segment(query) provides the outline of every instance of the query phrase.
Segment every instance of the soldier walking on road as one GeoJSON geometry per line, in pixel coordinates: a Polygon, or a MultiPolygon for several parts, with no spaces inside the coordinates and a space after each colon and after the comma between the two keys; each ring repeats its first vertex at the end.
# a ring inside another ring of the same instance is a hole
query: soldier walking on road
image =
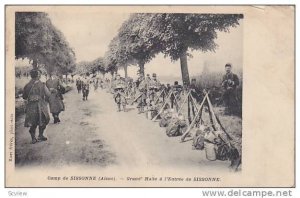
{"type": "Polygon", "coordinates": [[[76,80],[76,86],[78,91],[78,95],[81,91],[82,87],[82,82],[80,78],[79,78],[77,79],[76,80]]]}
{"type": "Polygon", "coordinates": [[[239,85],[239,79],[237,75],[233,73],[232,72],[232,66],[229,62],[225,65],[225,69],[226,73],[223,77],[222,84],[223,90],[224,88],[223,100],[225,103],[227,109],[227,113],[232,114],[232,113],[236,113],[238,108],[237,89],[237,88],[239,85]]]}
{"type": "Polygon", "coordinates": [[[65,110],[64,104],[63,102],[63,98],[62,94],[65,92],[65,88],[62,85],[59,79],[53,75],[46,81],[46,85],[48,89],[49,89],[51,94],[49,98],[49,100],[50,112],[51,112],[54,119],[54,124],[59,123],[61,122],[59,118],[59,116],[60,112],[65,110]]]}
{"type": "Polygon", "coordinates": [[[83,101],[88,100],[89,90],[90,82],[88,78],[87,79],[87,75],[83,80],[82,83],[82,87],[83,101]]]}
{"type": "Polygon", "coordinates": [[[45,84],[40,81],[41,73],[42,72],[36,69],[34,69],[30,71],[31,81],[25,85],[23,95],[23,99],[27,101],[26,108],[25,127],[30,127],[29,132],[31,136],[32,140],[32,144],[34,144],[38,141],[46,141],[47,139],[43,134],[50,119],[46,100],[50,96],[50,92],[46,86],[45,84]],[[39,127],[39,132],[38,139],[36,139],[36,129],[38,125],[39,127]]]}

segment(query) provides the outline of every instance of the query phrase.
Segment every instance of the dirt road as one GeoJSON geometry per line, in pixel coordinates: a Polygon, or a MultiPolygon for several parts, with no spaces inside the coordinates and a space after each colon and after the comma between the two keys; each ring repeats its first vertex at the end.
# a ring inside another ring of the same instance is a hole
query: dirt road
{"type": "Polygon", "coordinates": [[[38,165],[56,167],[78,165],[84,165],[103,167],[115,166],[126,167],[173,167],[194,169],[203,171],[212,166],[217,169],[228,171],[229,162],[216,161],[212,162],[207,160],[203,151],[192,150],[192,142],[179,143],[180,137],[175,137],[171,138],[166,136],[164,128],[160,128],[157,122],[148,121],[144,114],[137,114],[137,110],[133,106],[129,106],[129,112],[116,112],[116,106],[111,95],[104,90],[91,91],[88,101],[82,101],[81,95],[74,89],[65,94],[65,100],[66,110],[61,115],[61,124],[53,124],[52,118],[46,130],[46,134],[48,141],[35,144],[30,144],[30,137],[27,128],[23,128],[24,120],[24,116],[20,117],[16,124],[16,166],[38,165]]]}

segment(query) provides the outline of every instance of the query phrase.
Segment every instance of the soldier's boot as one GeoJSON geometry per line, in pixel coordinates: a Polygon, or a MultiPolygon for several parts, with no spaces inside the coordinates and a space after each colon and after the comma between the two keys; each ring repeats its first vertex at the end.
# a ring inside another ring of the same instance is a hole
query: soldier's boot
{"type": "Polygon", "coordinates": [[[45,128],[46,127],[39,127],[39,132],[38,141],[47,141],[47,138],[43,135],[45,128]]]}
{"type": "Polygon", "coordinates": [[[30,128],[29,131],[31,138],[31,144],[33,144],[37,143],[37,140],[35,136],[35,128],[30,128]]]}
{"type": "Polygon", "coordinates": [[[126,112],[127,111],[126,106],[124,103],[123,107],[123,111],[126,112]]]}
{"type": "Polygon", "coordinates": [[[59,114],[53,114],[54,122],[55,125],[57,123],[60,122],[58,115],[59,114]]]}
{"type": "Polygon", "coordinates": [[[57,116],[57,122],[60,123],[61,121],[59,117],[59,113],[57,116]]]}
{"type": "Polygon", "coordinates": [[[122,105],[118,104],[118,110],[116,111],[120,112],[121,110],[121,106],[122,105]]]}
{"type": "Polygon", "coordinates": [[[32,141],[31,143],[34,144],[38,141],[35,136],[36,131],[36,127],[31,127],[29,131],[30,135],[31,135],[32,141]]]}

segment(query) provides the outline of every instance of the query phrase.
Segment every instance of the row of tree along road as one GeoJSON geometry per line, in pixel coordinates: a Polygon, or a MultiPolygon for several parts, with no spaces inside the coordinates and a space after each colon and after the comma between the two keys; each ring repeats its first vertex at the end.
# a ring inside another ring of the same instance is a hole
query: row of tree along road
{"type": "Polygon", "coordinates": [[[141,13],[131,14],[129,18],[122,24],[114,38],[111,40],[106,53],[93,61],[76,63],[75,53],[65,38],[62,32],[57,29],[52,23],[47,13],[39,12],[17,12],[15,23],[16,32],[15,39],[15,53],[16,59],[22,58],[26,58],[30,60],[34,68],[40,67],[44,67],[48,74],[67,75],[73,73],[83,74],[89,72],[100,72],[104,74],[108,72],[113,74],[120,68],[124,68],[126,78],[127,76],[127,67],[131,65],[138,65],[140,73],[144,73],[145,64],[151,61],[157,54],[162,53],[173,61],[180,60],[180,64],[183,82],[186,86],[190,84],[190,79],[188,69],[187,57],[191,55],[190,52],[194,50],[199,50],[203,52],[214,51],[218,45],[215,42],[219,32],[229,32],[230,28],[233,28],[239,25],[239,21],[243,18],[243,14],[191,14],[169,13],[141,13]]]}

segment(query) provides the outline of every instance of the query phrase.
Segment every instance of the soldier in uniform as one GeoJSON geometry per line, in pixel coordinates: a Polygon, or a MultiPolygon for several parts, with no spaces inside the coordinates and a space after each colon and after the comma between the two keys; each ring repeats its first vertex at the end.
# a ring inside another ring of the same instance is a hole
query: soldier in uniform
{"type": "Polygon", "coordinates": [[[230,113],[235,113],[238,107],[237,90],[238,85],[239,87],[239,79],[237,75],[233,73],[232,72],[232,66],[229,62],[225,65],[225,69],[226,73],[223,77],[222,84],[223,90],[224,88],[223,100],[225,103],[227,109],[227,113],[232,114],[230,113]]]}
{"type": "Polygon", "coordinates": [[[63,98],[62,94],[63,94],[65,90],[61,83],[59,79],[52,75],[46,82],[46,85],[49,90],[50,90],[51,94],[49,98],[49,100],[50,112],[52,113],[54,120],[54,122],[55,124],[60,122],[59,115],[61,111],[64,111],[64,107],[63,98]]]}
{"type": "Polygon", "coordinates": [[[157,95],[157,93],[160,89],[161,85],[160,83],[157,79],[157,77],[155,73],[152,74],[152,79],[149,83],[148,89],[149,91],[149,96],[150,102],[154,101],[157,95]]]}
{"type": "Polygon", "coordinates": [[[82,87],[82,82],[79,77],[77,80],[76,78],[76,86],[78,91],[78,95],[81,91],[82,87]]]}
{"type": "MultiPolygon", "coordinates": [[[[183,86],[178,84],[178,81],[175,81],[173,87],[172,85],[172,90],[174,94],[172,94],[170,100],[171,98],[171,108],[174,108],[174,105],[175,99],[178,101],[180,97],[180,95],[183,90],[183,86]]],[[[179,106],[176,106],[176,110],[178,107],[179,106]]]]}
{"type": "Polygon", "coordinates": [[[114,83],[114,99],[117,104],[118,108],[118,112],[122,111],[121,110],[121,103],[123,107],[123,111],[126,112],[126,98],[124,94],[125,94],[126,83],[125,82],[122,78],[121,80],[120,74],[117,74],[114,83]]]}
{"type": "Polygon", "coordinates": [[[34,69],[30,71],[31,81],[25,85],[23,93],[23,99],[27,101],[26,108],[25,127],[30,127],[29,132],[31,136],[32,140],[32,144],[34,144],[38,141],[46,141],[47,139],[43,134],[50,119],[46,100],[50,96],[50,92],[44,83],[40,82],[41,71],[37,70],[38,69],[34,69]],[[39,125],[39,132],[38,139],[36,139],[36,129],[39,125]]]}
{"type": "Polygon", "coordinates": [[[82,87],[83,101],[87,100],[88,99],[90,82],[88,78],[87,77],[86,75],[82,82],[82,87]]]}
{"type": "Polygon", "coordinates": [[[189,89],[190,89],[192,97],[195,98],[198,103],[202,101],[203,98],[201,89],[198,88],[196,84],[196,79],[192,79],[191,82],[189,89]]]}
{"type": "Polygon", "coordinates": [[[144,76],[141,72],[139,78],[137,82],[137,87],[141,95],[138,100],[138,113],[142,113],[144,112],[144,108],[146,103],[147,93],[147,84],[145,78],[144,80],[144,76]]]}

